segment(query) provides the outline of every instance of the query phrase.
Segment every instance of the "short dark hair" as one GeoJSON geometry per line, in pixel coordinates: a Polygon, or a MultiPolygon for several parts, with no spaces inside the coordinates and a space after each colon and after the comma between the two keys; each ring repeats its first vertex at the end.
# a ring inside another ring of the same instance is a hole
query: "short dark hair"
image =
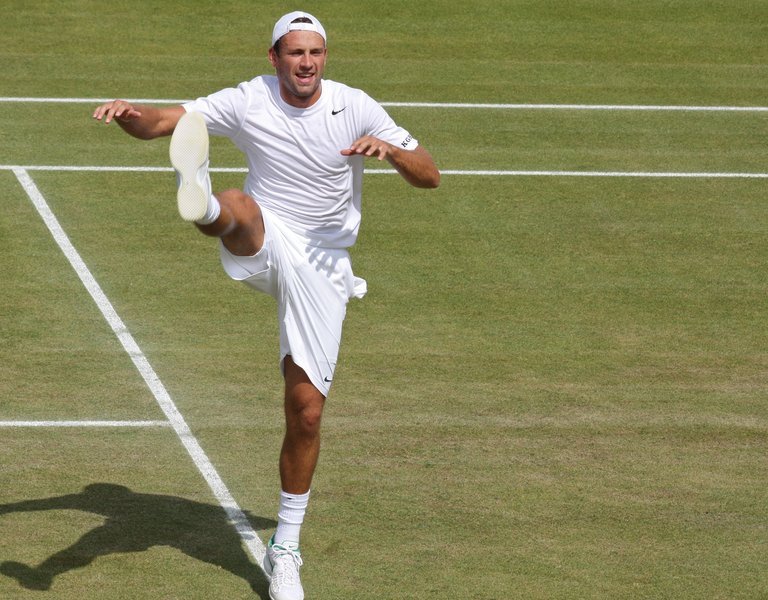
{"type": "MultiPolygon", "coordinates": [[[[311,18],[303,17],[299,17],[290,22],[292,23],[307,23],[312,24],[311,18]]],[[[280,43],[282,38],[280,38],[274,43],[273,48],[275,54],[280,55],[280,43]]]]}

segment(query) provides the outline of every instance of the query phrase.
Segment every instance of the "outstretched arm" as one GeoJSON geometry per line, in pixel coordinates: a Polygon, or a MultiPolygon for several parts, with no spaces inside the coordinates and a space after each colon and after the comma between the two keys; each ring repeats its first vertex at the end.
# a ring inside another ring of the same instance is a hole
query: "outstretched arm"
{"type": "Polygon", "coordinates": [[[77,508],[79,495],[70,494],[67,495],[48,498],[32,499],[13,503],[3,504],[0,505],[0,515],[9,513],[38,511],[58,509],[77,508]]]}
{"type": "Polygon", "coordinates": [[[349,148],[341,151],[343,156],[362,155],[369,157],[376,157],[380,160],[386,159],[408,183],[416,187],[425,188],[437,188],[440,182],[440,173],[428,151],[420,145],[413,150],[407,150],[383,141],[373,136],[365,136],[355,141],[349,148]]]}
{"type": "Polygon", "coordinates": [[[94,118],[107,124],[115,120],[121,128],[134,137],[146,140],[169,135],[173,132],[178,121],[185,112],[182,106],[163,107],[161,108],[144,105],[134,105],[124,100],[115,100],[98,106],[93,113],[94,118]]]}

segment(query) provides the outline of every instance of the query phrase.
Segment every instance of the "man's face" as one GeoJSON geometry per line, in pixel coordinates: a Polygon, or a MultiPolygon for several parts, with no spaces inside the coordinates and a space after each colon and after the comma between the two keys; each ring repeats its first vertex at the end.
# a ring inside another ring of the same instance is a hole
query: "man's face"
{"type": "Polygon", "coordinates": [[[320,96],[320,87],[326,61],[327,53],[323,38],[317,33],[309,31],[291,31],[280,39],[280,54],[275,54],[274,49],[269,49],[269,59],[275,69],[280,85],[281,95],[288,104],[301,108],[305,108],[314,104],[320,96]]]}

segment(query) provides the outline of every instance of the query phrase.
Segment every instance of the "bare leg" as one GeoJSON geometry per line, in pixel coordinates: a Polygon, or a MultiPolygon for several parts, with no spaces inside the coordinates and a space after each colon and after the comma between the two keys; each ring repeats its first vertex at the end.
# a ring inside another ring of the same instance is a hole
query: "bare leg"
{"type": "MultiPolygon", "coordinates": [[[[290,355],[285,358],[285,408],[286,430],[280,456],[280,472],[282,488],[286,493],[303,494],[309,490],[319,454],[320,444],[320,425],[325,397],[310,381],[304,370],[294,363],[290,355]]],[[[221,206],[220,216],[215,222],[207,225],[195,224],[204,235],[220,238],[227,249],[237,256],[252,256],[260,250],[264,241],[264,226],[260,208],[252,198],[240,190],[234,189],[215,194],[221,206]]]]}
{"type": "Polygon", "coordinates": [[[219,202],[221,209],[220,217],[214,222],[206,225],[196,224],[199,230],[206,235],[221,238],[224,245],[232,254],[239,256],[253,256],[261,249],[264,239],[264,224],[259,206],[252,198],[240,190],[233,189],[214,194],[219,202]]]}
{"type": "Polygon", "coordinates": [[[290,356],[285,357],[285,403],[286,431],[280,456],[280,472],[282,488],[286,493],[303,494],[309,491],[313,475],[318,459],[320,447],[320,426],[325,397],[310,381],[303,369],[296,365],[290,356]]]}

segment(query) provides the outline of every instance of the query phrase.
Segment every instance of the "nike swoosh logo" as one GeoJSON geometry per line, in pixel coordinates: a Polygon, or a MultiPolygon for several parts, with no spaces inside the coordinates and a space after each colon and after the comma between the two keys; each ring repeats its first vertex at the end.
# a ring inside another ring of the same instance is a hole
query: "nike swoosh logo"
{"type": "Polygon", "coordinates": [[[329,377],[324,377],[324,382],[329,383],[333,382],[332,381],[332,379],[327,378],[329,377]]]}
{"type": "Polygon", "coordinates": [[[341,109],[337,110],[332,110],[332,116],[334,116],[340,113],[346,109],[346,106],[341,109]]]}

